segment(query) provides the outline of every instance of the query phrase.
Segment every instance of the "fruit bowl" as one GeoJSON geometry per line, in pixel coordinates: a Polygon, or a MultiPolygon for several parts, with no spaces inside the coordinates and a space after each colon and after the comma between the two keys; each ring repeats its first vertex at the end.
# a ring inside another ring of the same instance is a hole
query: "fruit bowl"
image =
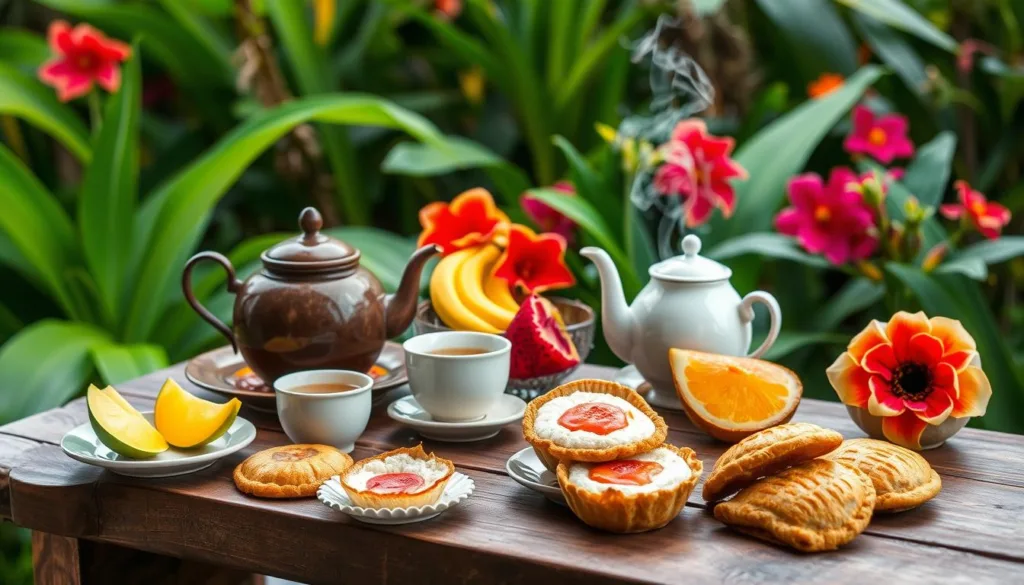
{"type": "MultiPolygon", "coordinates": [[[[576,348],[581,364],[585,362],[593,346],[595,331],[595,317],[593,309],[584,303],[566,298],[553,297],[549,300],[557,307],[565,323],[567,332],[576,348]]],[[[558,373],[526,379],[510,379],[507,387],[508,391],[533,397],[553,388],[578,368],[578,365],[558,373]]],[[[451,330],[441,320],[433,310],[430,301],[423,301],[419,306],[413,323],[415,335],[451,330]]]]}

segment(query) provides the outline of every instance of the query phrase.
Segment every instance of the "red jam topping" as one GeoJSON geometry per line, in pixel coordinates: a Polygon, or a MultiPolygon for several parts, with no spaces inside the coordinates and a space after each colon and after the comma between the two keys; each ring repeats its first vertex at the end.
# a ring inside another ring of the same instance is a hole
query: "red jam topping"
{"type": "Polygon", "coordinates": [[[384,494],[395,494],[408,493],[417,489],[424,485],[424,480],[420,475],[413,473],[387,473],[372,477],[367,482],[366,486],[367,490],[377,493],[384,494]]]}
{"type": "Polygon", "coordinates": [[[558,420],[558,424],[571,431],[586,431],[600,435],[606,435],[614,431],[624,428],[628,425],[626,414],[622,409],[614,405],[598,402],[591,402],[577,405],[567,410],[558,420]]]}
{"type": "Polygon", "coordinates": [[[657,462],[633,460],[618,460],[598,464],[592,467],[589,472],[590,479],[596,482],[608,484],[640,486],[649,484],[653,476],[663,471],[663,466],[657,462]]]}

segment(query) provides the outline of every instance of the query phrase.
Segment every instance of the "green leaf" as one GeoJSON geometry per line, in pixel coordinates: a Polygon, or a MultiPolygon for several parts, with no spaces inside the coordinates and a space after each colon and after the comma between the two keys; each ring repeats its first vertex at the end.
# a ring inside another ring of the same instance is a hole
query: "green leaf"
{"type": "MultiPolygon", "coordinates": [[[[605,185],[592,166],[575,147],[571,142],[561,136],[556,136],[552,139],[554,144],[565,156],[571,172],[570,176],[579,195],[593,204],[608,222],[626,219],[618,215],[622,212],[621,194],[605,185]]],[[[635,207],[630,203],[629,208],[635,207]]]]}
{"type": "Polygon", "coordinates": [[[809,78],[824,72],[835,72],[847,76],[857,69],[856,44],[848,29],[832,4],[822,0],[790,0],[784,3],[773,0],[757,0],[757,4],[766,15],[782,32],[787,42],[791,45],[789,53],[803,71],[804,75],[809,78]]]}
{"type": "Polygon", "coordinates": [[[96,141],[92,163],[85,170],[78,205],[78,220],[85,260],[98,291],[105,319],[111,325],[123,301],[123,294],[132,246],[132,221],[136,205],[139,165],[139,124],[142,88],[140,58],[135,44],[133,55],[125,64],[123,71],[123,82],[120,91],[108,100],[103,123],[96,141]]]}
{"type": "Polygon", "coordinates": [[[742,235],[722,242],[709,251],[704,255],[717,260],[724,260],[748,254],[753,254],[775,258],[790,260],[816,268],[825,269],[834,267],[822,257],[808,254],[799,249],[794,239],[778,233],[765,232],[742,235]]]}
{"type": "MultiPolygon", "coordinates": [[[[894,218],[903,218],[903,209],[912,196],[902,182],[894,182],[889,184],[887,191],[886,202],[887,212],[894,218]]],[[[926,219],[922,225],[922,243],[920,255],[922,256],[937,243],[947,238],[947,233],[934,216],[926,219]]],[[[884,176],[886,169],[876,162],[866,159],[861,159],[856,165],[861,172],[869,171],[884,176]]]]}
{"type": "Polygon", "coordinates": [[[5,62],[33,71],[39,67],[50,56],[50,51],[44,38],[30,31],[12,28],[1,28],[0,33],[0,57],[5,62]]]}
{"type": "Polygon", "coordinates": [[[816,328],[825,331],[832,331],[839,327],[846,318],[879,302],[883,297],[885,289],[883,284],[864,278],[857,278],[849,281],[820,308],[812,322],[816,324],[816,328]]]}
{"type": "Polygon", "coordinates": [[[902,30],[915,36],[937,47],[952,53],[957,51],[958,44],[952,37],[941,31],[920,14],[899,0],[835,0],[851,8],[874,18],[894,28],[902,30]]]}
{"type": "Polygon", "coordinates": [[[88,163],[91,156],[88,130],[70,107],[58,101],[53,89],[44,86],[38,81],[8,64],[0,62],[0,114],[10,114],[23,119],[57,139],[75,156],[84,163],[88,163]]]}
{"type": "Polygon", "coordinates": [[[707,16],[718,12],[725,3],[725,0],[693,0],[693,6],[698,16],[707,16]]]}
{"type": "Polygon", "coordinates": [[[859,99],[863,92],[877,80],[883,71],[875,66],[865,66],[847,80],[842,88],[821,99],[809,101],[768,125],[749,140],[738,151],[735,158],[749,173],[750,179],[735,183],[737,204],[733,217],[714,232],[732,236],[753,232],[767,231],[771,226],[772,219],[784,196],[787,181],[801,170],[818,144],[839,119],[844,116],[859,99]]]}
{"type": "Polygon", "coordinates": [[[162,347],[150,344],[140,344],[126,345],[115,343],[97,343],[91,347],[92,358],[99,373],[104,382],[109,385],[115,385],[125,381],[137,378],[168,366],[169,362],[165,351],[162,347]]]}
{"type": "Polygon", "coordinates": [[[943,273],[959,272],[978,280],[984,280],[987,276],[986,266],[1003,262],[1024,256],[1024,236],[1003,236],[996,240],[987,240],[979,242],[964,248],[938,267],[936,271],[943,273]]]}
{"type": "Polygon", "coordinates": [[[871,50],[900,77],[909,90],[920,98],[926,97],[927,77],[925,73],[925,63],[914,48],[896,31],[879,21],[862,13],[854,13],[853,21],[871,50]]]}
{"type": "Polygon", "coordinates": [[[988,269],[986,264],[978,258],[962,258],[946,262],[939,266],[935,271],[936,273],[957,274],[962,275],[977,281],[983,281],[987,279],[988,275],[988,269]]]}
{"type": "Polygon", "coordinates": [[[764,354],[763,359],[776,361],[787,356],[795,351],[811,345],[829,344],[843,346],[850,340],[847,336],[835,333],[813,332],[801,332],[783,331],[768,351],[764,354]]]}
{"type": "Polygon", "coordinates": [[[110,340],[107,332],[89,325],[52,320],[43,320],[28,326],[0,347],[0,386],[6,390],[7,398],[0,402],[0,423],[7,422],[59,406],[82,391],[85,383],[93,368],[90,355],[91,348],[95,345],[110,340]]]}
{"type": "Polygon", "coordinates": [[[156,299],[166,299],[189,255],[199,243],[214,206],[238,177],[260,154],[297,125],[311,121],[366,126],[382,126],[404,130],[417,139],[433,144],[441,144],[444,138],[431,123],[420,115],[397,107],[385,100],[365,95],[349,94],[344,96],[328,95],[296,100],[252,117],[223,138],[201,157],[155,192],[140,210],[136,222],[136,249],[141,252],[134,258],[138,285],[128,308],[124,325],[125,339],[129,341],[144,341],[151,335],[157,320],[167,307],[156,299]]]}
{"type": "Polygon", "coordinates": [[[957,141],[956,135],[950,131],[943,131],[932,140],[919,148],[916,157],[906,168],[904,176],[900,181],[907,190],[915,196],[924,207],[935,207],[941,203],[949,178],[956,149],[957,141]]]}

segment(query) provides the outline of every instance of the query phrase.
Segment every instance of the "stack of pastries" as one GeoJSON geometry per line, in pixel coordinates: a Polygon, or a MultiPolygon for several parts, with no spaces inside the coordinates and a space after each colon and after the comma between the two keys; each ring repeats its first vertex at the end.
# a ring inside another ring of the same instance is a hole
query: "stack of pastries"
{"type": "Polygon", "coordinates": [[[596,528],[622,533],[642,532],[662,527],[678,515],[701,475],[704,467],[692,449],[664,444],[668,431],[665,422],[634,390],[616,383],[591,378],[565,384],[532,401],[528,406],[523,419],[524,435],[546,467],[556,473],[560,487],[571,510],[585,523],[596,528]]]}

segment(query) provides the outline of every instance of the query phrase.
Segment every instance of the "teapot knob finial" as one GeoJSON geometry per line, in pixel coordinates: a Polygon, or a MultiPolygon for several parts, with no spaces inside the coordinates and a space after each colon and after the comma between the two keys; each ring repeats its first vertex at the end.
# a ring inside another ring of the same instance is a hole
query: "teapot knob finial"
{"type": "Polygon", "coordinates": [[[323,223],[322,217],[318,210],[312,207],[307,207],[300,213],[299,222],[300,227],[304,233],[304,240],[311,241],[316,240],[319,232],[322,227],[323,223]]]}
{"type": "Polygon", "coordinates": [[[702,243],[699,237],[694,234],[689,234],[684,237],[682,241],[682,246],[685,256],[689,258],[698,255],[701,249],[702,243]]]}

